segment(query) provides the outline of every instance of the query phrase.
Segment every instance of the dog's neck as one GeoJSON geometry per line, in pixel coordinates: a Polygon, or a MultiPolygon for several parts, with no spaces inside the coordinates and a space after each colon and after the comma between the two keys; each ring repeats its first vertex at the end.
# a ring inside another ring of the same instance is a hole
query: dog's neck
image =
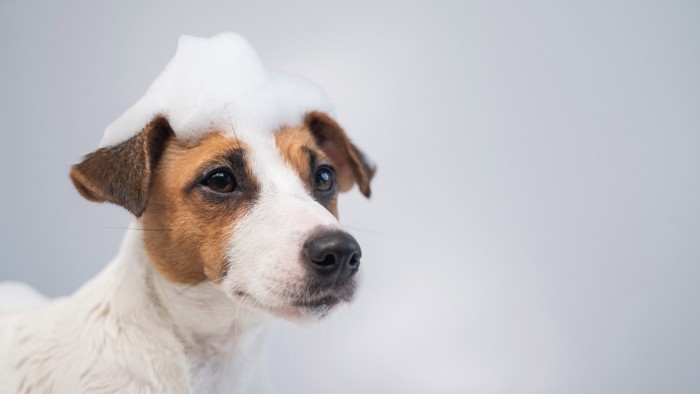
{"type": "MultiPolygon", "coordinates": [[[[128,230],[117,258],[108,269],[108,276],[113,283],[113,302],[115,312],[131,320],[130,316],[141,316],[156,326],[156,331],[171,334],[182,346],[186,362],[185,366],[189,384],[193,392],[219,392],[225,388],[236,392],[247,391],[253,382],[261,377],[261,355],[268,324],[268,317],[260,312],[251,310],[227,297],[217,285],[210,283],[191,285],[175,284],[164,278],[151,264],[144,249],[142,230],[128,230]],[[152,311],[151,316],[143,316],[144,311],[152,311]]],[[[139,222],[134,222],[131,227],[139,228],[139,222]]]]}

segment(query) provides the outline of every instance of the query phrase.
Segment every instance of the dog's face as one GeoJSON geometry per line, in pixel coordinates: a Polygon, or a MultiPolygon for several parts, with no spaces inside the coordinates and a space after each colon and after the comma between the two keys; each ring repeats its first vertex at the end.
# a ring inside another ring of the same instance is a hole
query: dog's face
{"type": "Polygon", "coordinates": [[[339,303],[352,300],[362,251],[354,238],[340,229],[337,217],[337,194],[357,184],[366,197],[370,192],[369,185],[374,169],[333,120],[323,113],[309,113],[301,125],[284,127],[268,135],[227,134],[214,130],[193,142],[177,139],[165,118],[157,118],[136,136],[121,144],[94,152],[73,168],[71,176],[81,194],[92,201],[110,201],[124,206],[141,219],[144,230],[144,246],[155,268],[170,281],[185,284],[195,284],[208,281],[220,285],[227,295],[249,306],[291,319],[322,316],[339,303]]]}

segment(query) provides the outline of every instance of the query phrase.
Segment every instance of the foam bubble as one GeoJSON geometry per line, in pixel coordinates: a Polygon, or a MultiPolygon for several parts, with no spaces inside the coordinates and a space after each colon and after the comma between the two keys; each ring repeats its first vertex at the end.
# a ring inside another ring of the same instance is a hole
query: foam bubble
{"type": "Polygon", "coordinates": [[[248,41],[235,33],[223,33],[211,38],[201,38],[186,36],[180,38],[176,54],[142,97],[120,117],[107,127],[100,146],[110,146],[124,141],[135,135],[156,116],[163,115],[167,118],[176,135],[183,139],[195,139],[212,130],[217,130],[238,135],[269,133],[284,125],[299,124],[307,112],[315,110],[332,113],[333,103],[318,86],[302,78],[266,70],[259,57],[248,41]]]}

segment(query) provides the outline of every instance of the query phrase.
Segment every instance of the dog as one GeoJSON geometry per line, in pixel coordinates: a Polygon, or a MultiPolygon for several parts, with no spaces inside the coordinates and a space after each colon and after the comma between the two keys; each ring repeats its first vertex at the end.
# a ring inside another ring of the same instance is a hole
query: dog
{"type": "Polygon", "coordinates": [[[70,176],[79,194],[91,201],[118,204],[135,216],[117,255],[104,270],[69,297],[54,300],[23,312],[2,315],[0,322],[0,393],[169,393],[270,392],[261,358],[261,349],[269,322],[275,317],[300,322],[317,320],[355,296],[362,251],[357,241],[338,224],[337,195],[356,186],[368,198],[376,166],[351,142],[332,114],[332,105],[318,87],[302,79],[267,71],[248,42],[236,34],[226,33],[210,38],[181,37],[176,56],[138,102],[107,128],[100,147],[71,168],[70,176]]]}

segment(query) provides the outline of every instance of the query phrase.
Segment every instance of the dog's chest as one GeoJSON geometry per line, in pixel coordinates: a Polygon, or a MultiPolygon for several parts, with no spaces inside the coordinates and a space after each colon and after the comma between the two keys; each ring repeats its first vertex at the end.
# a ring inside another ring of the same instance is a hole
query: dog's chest
{"type": "Polygon", "coordinates": [[[267,382],[261,361],[264,335],[258,335],[263,333],[249,332],[241,336],[234,328],[228,337],[212,341],[205,345],[199,344],[195,347],[186,350],[188,380],[191,392],[222,393],[228,392],[245,393],[264,393],[271,392],[267,382]]]}
{"type": "Polygon", "coordinates": [[[245,374],[241,374],[239,369],[243,367],[242,365],[236,368],[234,360],[230,358],[218,355],[210,358],[198,357],[188,357],[187,366],[188,380],[191,392],[195,393],[200,392],[205,393],[244,392],[248,382],[245,381],[245,374]]]}

